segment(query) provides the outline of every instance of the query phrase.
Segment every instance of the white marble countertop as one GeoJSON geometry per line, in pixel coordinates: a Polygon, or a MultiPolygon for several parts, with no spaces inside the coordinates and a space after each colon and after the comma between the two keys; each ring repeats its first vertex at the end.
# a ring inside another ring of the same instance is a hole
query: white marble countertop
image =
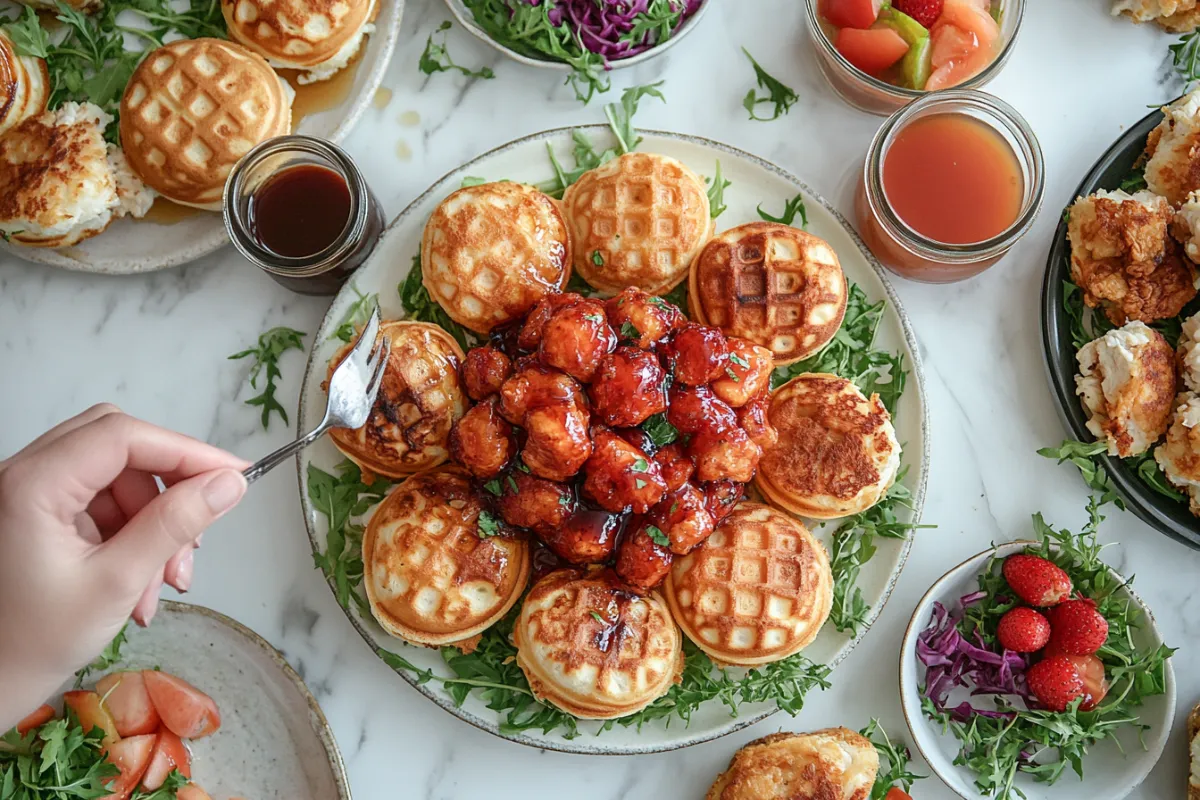
{"type": "MultiPolygon", "coordinates": [[[[592,758],[533,751],[478,731],[431,705],[372,655],[345,619],[311,560],[292,470],[283,467],[255,486],[246,501],[205,537],[189,599],[232,615],[280,647],[315,691],[337,734],[358,800],[390,798],[698,798],[740,744],[779,729],[802,730],[841,724],[858,729],[876,715],[891,732],[907,736],[896,690],[898,645],[913,606],[933,579],[988,544],[1026,535],[1031,514],[1041,509],[1051,522],[1076,528],[1083,522],[1084,486],[1073,472],[1036,456],[1035,449],[1064,438],[1044,374],[1037,306],[1045,260],[1058,212],[1090,165],[1126,127],[1181,89],[1170,81],[1166,34],[1108,18],[1106,0],[1031,1],[1013,60],[989,89],[1020,109],[1040,137],[1048,170],[1047,205],[1032,233],[999,266],[971,282],[939,287],[894,281],[920,339],[932,425],[932,461],[925,519],[939,528],[921,532],[896,592],[874,629],[833,676],[834,688],[812,696],[798,719],[780,715],[727,738],[671,754],[631,758],[592,758]]],[[[185,268],[139,277],[105,279],[6,260],[0,267],[0,453],[8,454],[48,427],[97,401],[112,401],[131,413],[254,458],[291,439],[292,429],[277,422],[264,434],[255,409],[245,406],[247,364],[225,360],[275,324],[315,332],[328,301],[293,296],[227,249],[185,268]]],[[[779,163],[849,213],[855,175],[879,119],[854,111],[834,95],[818,72],[798,0],[712,0],[717,6],[690,37],[661,58],[614,75],[614,88],[664,79],[668,103],[645,102],[637,123],[719,139],[779,163]],[[740,103],[753,80],[741,44],[801,96],[789,116],[772,123],[748,122],[740,103]]],[[[497,79],[471,82],[444,73],[426,79],[415,67],[427,36],[449,13],[440,0],[409,0],[399,46],[384,84],[395,93],[386,109],[370,109],[348,143],[391,217],[440,175],[489,148],[545,128],[603,120],[598,103],[582,109],[556,74],[511,63],[457,29],[448,44],[460,64],[493,66],[497,79]]],[[[1181,797],[1186,773],[1182,732],[1185,709],[1199,699],[1200,556],[1114,509],[1103,532],[1113,564],[1137,580],[1169,643],[1182,648],[1175,659],[1180,711],[1168,753],[1134,798],[1181,797]]],[[[305,355],[292,351],[282,360],[281,400],[294,410],[305,355]]],[[[953,797],[935,778],[918,783],[914,796],[936,800],[953,797]]]]}

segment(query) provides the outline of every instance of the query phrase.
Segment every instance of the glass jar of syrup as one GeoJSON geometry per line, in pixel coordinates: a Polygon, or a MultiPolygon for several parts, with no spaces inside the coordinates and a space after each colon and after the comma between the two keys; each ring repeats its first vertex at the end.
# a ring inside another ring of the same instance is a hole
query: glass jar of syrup
{"type": "Polygon", "coordinates": [[[344,151],[327,141],[299,134],[268,139],[248,152],[231,171],[224,190],[224,220],[228,234],[241,254],[290,290],[309,295],[333,295],[372,252],[385,225],[381,208],[356,165],[344,151]]]}

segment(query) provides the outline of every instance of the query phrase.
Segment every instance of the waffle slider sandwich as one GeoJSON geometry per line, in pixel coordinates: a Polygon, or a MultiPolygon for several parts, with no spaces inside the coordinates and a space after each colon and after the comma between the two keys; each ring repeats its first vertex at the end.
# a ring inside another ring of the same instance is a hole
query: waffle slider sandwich
{"type": "Polygon", "coordinates": [[[459,468],[447,466],[410,477],[392,491],[372,516],[363,537],[364,584],[372,615],[387,632],[414,644],[435,647],[451,645],[470,652],[479,634],[500,619],[515,605],[528,581],[531,563],[528,539],[501,535],[479,537],[479,516],[484,507],[467,473],[459,468]]]}
{"type": "Polygon", "coordinates": [[[877,394],[867,399],[854,383],[837,375],[805,373],[780,386],[771,395],[767,417],[779,436],[775,445],[765,448],[755,480],[756,487],[769,502],[801,516],[819,519],[832,519],[859,513],[876,504],[893,484],[899,471],[901,450],[888,412],[877,394]]]}
{"type": "Polygon", "coordinates": [[[699,548],[673,562],[663,590],[673,616],[687,637],[718,663],[752,667],[773,662],[795,654],[814,640],[832,609],[833,577],[825,549],[800,522],[788,514],[758,503],[742,502],[699,548]]]}
{"type": "Polygon", "coordinates": [[[428,220],[422,238],[421,258],[422,280],[430,295],[455,322],[482,335],[522,318],[544,295],[560,291],[568,283],[571,267],[571,237],[558,202],[531,186],[510,182],[496,182],[461,188],[444,199],[428,220]]]}
{"type": "Polygon", "coordinates": [[[173,202],[219,212],[225,180],[235,163],[252,148],[266,139],[290,133],[293,91],[260,56],[235,43],[209,38],[174,41],[147,54],[130,78],[120,105],[120,130],[122,146],[132,169],[145,183],[173,202]]]}
{"type": "Polygon", "coordinates": [[[113,119],[94,104],[69,102],[18,123],[0,137],[0,230],[10,242],[39,247],[60,247],[72,245],[102,232],[115,218],[127,215],[142,217],[153,202],[153,194],[130,171],[119,148],[104,141],[103,133],[113,119]]]}
{"type": "Polygon", "coordinates": [[[582,719],[612,719],[634,714],[668,691],[680,678],[683,665],[682,638],[662,598],[655,591],[642,596],[631,592],[610,571],[602,569],[587,573],[569,568],[549,573],[532,586],[525,599],[512,635],[517,648],[517,660],[536,697],[582,719]]]}
{"type": "Polygon", "coordinates": [[[1187,730],[1190,764],[1187,800],[1200,800],[1200,703],[1192,711],[1187,720],[1187,730]]]}
{"type": "Polygon", "coordinates": [[[840,727],[805,733],[776,733],[751,742],[735,753],[728,769],[718,777],[706,796],[706,800],[869,800],[879,766],[878,753],[870,741],[859,733],[840,727]]]}
{"type": "Polygon", "coordinates": [[[19,55],[11,38],[0,28],[0,135],[24,120],[42,113],[46,108],[50,91],[49,75],[44,60],[34,57],[19,55]]]}
{"type": "Polygon", "coordinates": [[[664,294],[686,278],[690,262],[713,231],[709,200],[703,180],[681,162],[663,155],[636,152],[625,154],[583,174],[565,193],[563,202],[574,240],[574,268],[592,287],[613,295],[631,286],[653,294],[664,294]]]}
{"type": "Polygon", "coordinates": [[[791,226],[767,222],[748,223],[725,231],[708,242],[690,266],[688,303],[692,316],[703,324],[715,326],[729,336],[739,337],[771,350],[777,365],[792,363],[811,356],[827,344],[837,332],[844,317],[848,296],[847,284],[837,256],[826,241],[791,226]]]}
{"type": "MultiPolygon", "coordinates": [[[[466,412],[469,402],[458,372],[464,355],[456,340],[439,326],[422,322],[390,321],[381,324],[379,335],[390,337],[391,347],[376,402],[365,425],[359,429],[332,428],[329,435],[339,450],[368,473],[399,478],[440,465],[448,459],[450,430],[466,412]]],[[[349,342],[330,361],[327,379],[354,346],[349,342]]]]}
{"type": "Polygon", "coordinates": [[[299,83],[304,84],[326,80],[348,65],[360,49],[366,36],[375,29],[371,21],[376,16],[378,6],[375,0],[221,0],[221,9],[231,37],[265,58],[273,68],[300,70],[299,83]]]}

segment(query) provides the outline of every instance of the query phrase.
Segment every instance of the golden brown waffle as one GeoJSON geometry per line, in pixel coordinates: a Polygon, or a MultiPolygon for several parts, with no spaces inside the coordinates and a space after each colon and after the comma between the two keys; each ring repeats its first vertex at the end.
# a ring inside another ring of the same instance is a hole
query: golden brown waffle
{"type": "Polygon", "coordinates": [[[132,169],[146,184],[174,202],[219,212],[225,180],[234,164],[257,143],[290,132],[292,91],[274,72],[263,58],[238,44],[217,39],[205,38],[173,42],[150,52],[133,73],[122,99],[120,113],[121,144],[132,169]]]}
{"type": "MultiPolygon", "coordinates": [[[[448,443],[451,427],[465,414],[469,404],[458,369],[465,355],[453,337],[436,325],[421,322],[389,321],[380,326],[380,336],[390,336],[391,350],[376,402],[367,423],[359,429],[333,428],[329,435],[339,450],[369,473],[398,478],[442,464],[449,456],[448,443]]],[[[354,346],[350,342],[336,354],[329,364],[327,379],[354,346]]]]}
{"type": "Polygon", "coordinates": [[[771,504],[808,518],[832,519],[865,511],[879,501],[894,482],[899,469],[901,449],[888,413],[877,394],[868,400],[852,382],[836,375],[804,373],[776,389],[771,395],[768,418],[779,434],[777,444],[764,450],[755,479],[755,485],[771,504]]]}
{"type": "Polygon", "coordinates": [[[562,289],[570,277],[571,236],[558,202],[532,187],[507,181],[462,188],[446,198],[434,211],[424,229],[421,253],[422,281],[431,296],[453,320],[475,332],[484,334],[523,317],[542,296],[562,289]]]}
{"type": "Polygon", "coordinates": [[[664,694],[679,678],[683,666],[682,639],[661,596],[654,592],[642,597],[627,591],[611,571],[600,570],[589,573],[568,569],[551,572],[533,585],[526,597],[512,636],[518,649],[517,660],[536,696],[582,719],[612,719],[633,714],[664,694]]]}
{"type": "Polygon", "coordinates": [[[23,120],[36,116],[46,109],[50,88],[48,71],[43,59],[19,55],[11,39],[0,30],[0,135],[23,120]]]}
{"type": "Polygon", "coordinates": [[[1187,745],[1189,749],[1190,765],[1190,773],[1188,785],[1188,800],[1200,800],[1200,704],[1194,707],[1187,720],[1187,745]]]}
{"type": "Polygon", "coordinates": [[[714,229],[705,184],[692,170],[673,158],[650,153],[628,153],[585,173],[566,192],[563,200],[575,244],[574,262],[576,271],[593,287],[613,295],[632,285],[655,295],[664,293],[685,279],[691,261],[714,229]]]}
{"type": "Polygon", "coordinates": [[[741,337],[771,350],[778,365],[787,364],[807,358],[825,346],[837,332],[844,317],[848,293],[847,284],[837,256],[826,241],[790,226],[758,221],[727,230],[712,239],[692,262],[689,278],[689,311],[697,321],[720,328],[726,335],[741,337]]]}
{"type": "Polygon", "coordinates": [[[333,58],[358,34],[373,15],[376,8],[375,0],[221,0],[221,9],[231,37],[269,60],[275,60],[281,66],[300,68],[316,66],[333,58]]]}
{"type": "Polygon", "coordinates": [[[824,548],[800,522],[788,514],[765,505],[743,501],[699,548],[683,558],[676,558],[665,582],[664,594],[674,618],[686,636],[718,663],[747,666],[771,663],[795,654],[813,641],[832,610],[833,578],[824,548]]]}
{"type": "Polygon", "coordinates": [[[388,633],[418,645],[437,646],[453,644],[469,651],[473,646],[471,639],[502,618],[517,601],[528,582],[531,562],[528,539],[502,536],[479,538],[477,522],[483,506],[467,473],[459,468],[448,466],[410,477],[392,491],[372,516],[363,538],[364,583],[373,616],[388,633]]]}
{"type": "Polygon", "coordinates": [[[878,753],[870,741],[860,734],[845,728],[831,728],[808,733],[776,733],[751,742],[736,752],[727,770],[718,777],[706,796],[708,800],[869,800],[879,767],[878,753]]]}

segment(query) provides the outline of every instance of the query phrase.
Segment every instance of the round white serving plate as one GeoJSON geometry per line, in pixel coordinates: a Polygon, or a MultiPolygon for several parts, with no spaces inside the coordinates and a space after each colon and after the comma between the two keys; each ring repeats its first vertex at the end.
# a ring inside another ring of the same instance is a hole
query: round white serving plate
{"type": "MultiPolygon", "coordinates": [[[[929,448],[921,366],[913,333],[894,293],[879,267],[845,219],[818,195],[789,173],[766,161],[726,145],[693,136],[643,130],[644,139],[637,149],[675,157],[702,175],[711,175],[718,158],[725,178],[732,182],[723,195],[727,209],[716,222],[719,229],[757,220],[756,205],[777,213],[798,193],[803,194],[809,217],[809,231],[827,240],[838,254],[847,278],[861,286],[872,301],[888,300],[876,341],[880,347],[904,352],[912,374],[894,420],[900,442],[905,444],[906,483],[915,497],[914,519],[919,519],[925,494],[929,448]]],[[[327,398],[320,385],[331,357],[342,342],[330,338],[356,297],[351,285],[364,293],[378,293],[383,318],[394,319],[404,315],[397,289],[408,273],[426,221],[437,205],[469,176],[537,183],[554,177],[545,149],[551,144],[562,164],[573,164],[571,130],[583,131],[603,150],[616,142],[606,125],[548,130],[501,146],[447,174],[408,206],[387,228],[375,252],[334,301],[314,341],[301,391],[297,427],[306,433],[320,422],[327,398]]],[[[619,726],[596,737],[598,723],[580,722],[582,736],[569,741],[557,733],[500,734],[500,717],[473,695],[458,707],[435,680],[414,688],[454,715],[488,732],[538,748],[585,754],[641,754],[672,750],[714,739],[755,723],[777,710],[773,704],[744,705],[735,719],[720,702],[712,702],[693,714],[689,728],[676,719],[669,727],[658,721],[639,730],[619,726]]],[[[870,608],[867,625],[854,640],[828,625],[803,654],[816,662],[835,666],[851,651],[880,613],[894,586],[912,545],[909,541],[877,539],[878,553],[863,569],[858,583],[870,608]]],[[[331,473],[344,458],[326,436],[297,457],[303,513],[315,553],[325,551],[328,530],[325,518],[315,511],[307,495],[306,476],[309,463],[331,473]]],[[[410,646],[384,632],[370,615],[361,615],[355,607],[345,613],[369,646],[399,653],[419,667],[447,676],[451,674],[437,651],[410,646]]],[[[834,524],[814,530],[828,548],[834,524]]],[[[398,673],[412,684],[410,675],[398,673]]]]}
{"type": "MultiPolygon", "coordinates": [[[[528,66],[565,72],[572,70],[569,64],[563,62],[533,58],[512,50],[496,41],[476,23],[473,13],[462,0],[445,0],[447,5],[460,24],[474,36],[510,58],[528,66]]],[[[717,0],[705,0],[694,14],[685,21],[666,42],[629,58],[608,61],[610,69],[621,69],[642,63],[659,55],[680,41],[699,24],[700,19],[717,0]]]]}
{"type": "MultiPolygon", "coordinates": [[[[32,262],[71,270],[103,274],[135,274],[175,267],[206,256],[229,243],[221,213],[199,212],[167,224],[127,218],[117,219],[102,233],[77,245],[57,249],[29,247],[0,242],[0,250],[32,262]]],[[[405,0],[382,0],[374,31],[369,35],[355,74],[352,86],[344,101],[336,106],[307,115],[301,120],[295,132],[338,142],[345,138],[369,106],[389,64],[398,37],[405,0]]]]}
{"type": "MultiPolygon", "coordinates": [[[[916,656],[916,640],[929,623],[934,602],[939,601],[949,610],[955,610],[960,598],[978,589],[977,578],[992,555],[1004,558],[1037,543],[1023,540],[1000,545],[984,551],[956,566],[935,582],[921,599],[907,627],[900,654],[900,691],[903,713],[917,748],[938,777],[963,800],[977,800],[983,796],[974,785],[974,775],[966,767],[953,764],[959,748],[958,740],[922,714],[920,688],[924,681],[924,666],[916,656]]],[[[1151,698],[1135,712],[1150,729],[1144,736],[1145,750],[1139,745],[1136,733],[1131,727],[1121,735],[1125,753],[1110,739],[1091,749],[1083,762],[1085,777],[1081,781],[1070,767],[1052,787],[1019,772],[1015,785],[1030,800],[1121,800],[1144,781],[1162,754],[1170,734],[1176,701],[1176,687],[1172,661],[1166,663],[1166,692],[1151,698]]],[[[1127,587],[1121,590],[1143,611],[1142,627],[1133,634],[1138,645],[1158,646],[1164,642],[1150,610],[1134,592],[1127,587]]],[[[974,700],[988,708],[989,700],[985,697],[974,700]]],[[[1117,572],[1109,570],[1119,580],[1124,580],[1117,572]]]]}
{"type": "MultiPolygon", "coordinates": [[[[144,629],[130,624],[119,662],[111,669],[88,676],[83,685],[89,689],[104,673],[127,669],[160,669],[188,681],[215,700],[221,714],[221,727],[214,735],[187,743],[193,754],[193,779],[214,798],[244,797],[259,800],[350,800],[351,794],[342,758],[329,725],[315,699],[281,653],[252,631],[229,617],[201,606],[163,600],[151,625],[144,629]]],[[[63,686],[63,691],[74,688],[73,683],[63,686]]]]}

